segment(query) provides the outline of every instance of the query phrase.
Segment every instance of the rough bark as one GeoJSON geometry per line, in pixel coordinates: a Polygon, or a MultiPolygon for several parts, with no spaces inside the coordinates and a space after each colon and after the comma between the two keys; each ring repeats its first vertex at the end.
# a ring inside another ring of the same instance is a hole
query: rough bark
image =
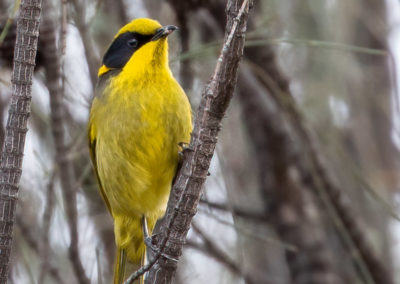
{"type": "Polygon", "coordinates": [[[8,272],[12,241],[12,233],[14,224],[16,204],[18,199],[19,183],[22,171],[22,166],[23,154],[27,129],[27,122],[30,114],[31,94],[32,79],[38,42],[41,11],[41,0],[22,0],[17,23],[17,34],[14,55],[14,64],[12,78],[12,88],[13,90],[2,151],[0,182],[0,283],[7,283],[8,272]]]}

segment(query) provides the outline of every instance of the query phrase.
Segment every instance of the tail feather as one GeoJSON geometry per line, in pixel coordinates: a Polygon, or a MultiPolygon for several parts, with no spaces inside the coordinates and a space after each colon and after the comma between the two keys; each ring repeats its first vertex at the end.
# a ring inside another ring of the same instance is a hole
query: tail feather
{"type": "MultiPolygon", "coordinates": [[[[143,256],[142,254],[141,262],[141,266],[144,266],[145,265],[147,261],[146,254],[147,249],[145,246],[145,250],[143,256]]],[[[140,279],[139,283],[142,284],[144,284],[145,277],[144,276],[146,275],[142,275],[140,278],[140,279]]]]}
{"type": "MultiPolygon", "coordinates": [[[[146,248],[143,236],[143,218],[139,217],[134,217],[118,216],[114,216],[115,224],[115,232],[117,247],[117,253],[114,271],[114,280],[113,284],[122,284],[126,277],[138,269],[146,263],[146,248]]],[[[147,219],[147,223],[150,235],[153,230],[156,218],[147,219]]],[[[134,283],[144,284],[144,276],[134,283]]]]}
{"type": "Polygon", "coordinates": [[[125,275],[125,271],[126,259],[127,259],[125,250],[120,248],[118,248],[116,258],[114,272],[114,279],[113,284],[122,284],[124,280],[125,275]]]}

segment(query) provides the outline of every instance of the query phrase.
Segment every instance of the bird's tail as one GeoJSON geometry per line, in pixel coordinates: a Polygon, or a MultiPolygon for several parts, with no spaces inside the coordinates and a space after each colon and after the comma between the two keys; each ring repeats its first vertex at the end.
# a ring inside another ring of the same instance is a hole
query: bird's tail
{"type": "Polygon", "coordinates": [[[117,247],[117,252],[116,257],[114,271],[114,279],[113,284],[122,284],[124,280],[125,274],[126,257],[126,253],[124,249],[118,248],[117,247]]]}
{"type": "MultiPolygon", "coordinates": [[[[122,284],[126,280],[125,277],[127,258],[126,250],[118,248],[117,251],[114,270],[114,277],[113,284],[122,284]]],[[[140,266],[131,264],[128,269],[128,274],[132,273],[138,269],[145,264],[146,252],[142,257],[141,263],[140,266]]],[[[144,284],[144,279],[143,275],[134,283],[144,284]]]]}
{"type": "MultiPolygon", "coordinates": [[[[125,274],[128,276],[145,264],[146,252],[146,247],[144,241],[142,227],[142,218],[138,217],[114,216],[115,232],[117,247],[117,252],[114,270],[114,280],[113,284],[122,284],[125,279],[125,274]],[[127,264],[127,259],[129,263],[127,264]]],[[[147,221],[150,235],[154,226],[156,219],[152,218],[147,221]]],[[[144,283],[143,275],[138,283],[144,283]]]]}

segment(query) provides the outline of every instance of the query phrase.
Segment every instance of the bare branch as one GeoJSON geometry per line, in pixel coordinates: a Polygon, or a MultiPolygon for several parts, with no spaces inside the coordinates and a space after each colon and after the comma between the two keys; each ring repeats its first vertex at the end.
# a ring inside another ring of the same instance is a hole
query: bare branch
{"type": "Polygon", "coordinates": [[[0,197],[0,283],[7,283],[10,256],[12,241],[12,233],[14,222],[16,205],[18,197],[19,183],[22,171],[23,150],[25,143],[25,137],[27,130],[27,122],[30,114],[31,94],[32,79],[38,40],[41,11],[41,0],[22,0],[17,23],[17,36],[14,53],[14,64],[12,80],[12,86],[13,92],[10,106],[1,158],[0,197]]]}
{"type": "Polygon", "coordinates": [[[76,193],[76,179],[72,162],[66,145],[64,132],[65,126],[65,112],[63,102],[63,91],[61,85],[61,71],[60,58],[56,43],[56,34],[54,21],[50,18],[52,14],[51,9],[50,2],[47,2],[45,7],[46,9],[42,29],[43,43],[44,53],[43,51],[47,83],[50,95],[50,105],[51,113],[52,133],[56,150],[56,163],[58,167],[62,190],[67,214],[70,233],[71,243],[69,247],[69,257],[78,282],[82,284],[89,283],[89,281],[85,274],[81,260],[79,255],[77,222],[76,193]]]}
{"type": "Polygon", "coordinates": [[[61,35],[60,33],[61,50],[62,54],[65,54],[66,48],[67,27],[68,6],[68,0],[62,0],[61,3],[61,35]]]}
{"type": "Polygon", "coordinates": [[[54,207],[54,192],[55,172],[53,172],[48,183],[47,188],[46,197],[47,197],[44,214],[43,215],[42,243],[41,252],[40,251],[42,261],[41,270],[38,283],[43,283],[47,273],[49,272],[49,252],[50,246],[49,239],[50,225],[54,207]]]}
{"type": "Polygon", "coordinates": [[[151,268],[146,283],[170,283],[176,270],[178,260],[181,254],[184,242],[201,195],[202,188],[208,173],[210,162],[214,152],[217,140],[217,135],[220,129],[220,124],[232,96],[236,82],[238,65],[243,52],[244,36],[246,29],[248,12],[251,1],[245,0],[240,5],[239,1],[234,0],[227,3],[228,19],[224,44],[216,65],[215,70],[210,82],[203,91],[202,98],[196,117],[192,138],[189,148],[184,153],[184,160],[182,168],[178,174],[170,197],[165,220],[162,227],[163,240],[161,245],[165,244],[165,249],[160,246],[158,254],[162,253],[156,264],[151,268]]]}
{"type": "Polygon", "coordinates": [[[89,73],[93,89],[97,81],[97,68],[99,61],[96,55],[95,50],[92,39],[89,32],[89,28],[85,20],[85,15],[86,10],[85,8],[86,2],[82,1],[74,0],[70,0],[74,7],[76,14],[75,21],[81,36],[84,48],[84,50],[88,65],[89,73]]]}
{"type": "MultiPolygon", "coordinates": [[[[188,25],[188,17],[190,13],[190,1],[168,0],[171,6],[175,11],[179,27],[179,35],[181,43],[182,53],[189,51],[189,45],[190,31],[188,25]]],[[[181,61],[179,72],[179,76],[183,89],[187,90],[191,89],[193,81],[193,71],[190,58],[186,58],[181,61]]]]}

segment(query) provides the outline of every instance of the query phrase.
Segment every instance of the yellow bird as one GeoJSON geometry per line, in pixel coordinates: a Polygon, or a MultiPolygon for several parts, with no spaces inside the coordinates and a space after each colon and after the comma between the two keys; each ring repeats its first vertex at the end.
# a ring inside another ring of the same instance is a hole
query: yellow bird
{"type": "Polygon", "coordinates": [[[88,129],[89,145],[93,165],[99,181],[101,194],[114,220],[114,229],[117,251],[114,273],[114,283],[119,284],[124,280],[125,258],[136,265],[143,264],[145,256],[145,247],[142,228],[144,219],[151,234],[157,220],[164,215],[172,182],[177,168],[181,141],[188,144],[192,127],[190,105],[186,95],[171,73],[168,62],[168,49],[167,36],[176,30],[175,26],[161,26],[156,20],[143,18],[134,20],[120,29],[114,38],[103,58],[103,63],[98,73],[99,78],[95,97],[91,106],[88,129]]]}

